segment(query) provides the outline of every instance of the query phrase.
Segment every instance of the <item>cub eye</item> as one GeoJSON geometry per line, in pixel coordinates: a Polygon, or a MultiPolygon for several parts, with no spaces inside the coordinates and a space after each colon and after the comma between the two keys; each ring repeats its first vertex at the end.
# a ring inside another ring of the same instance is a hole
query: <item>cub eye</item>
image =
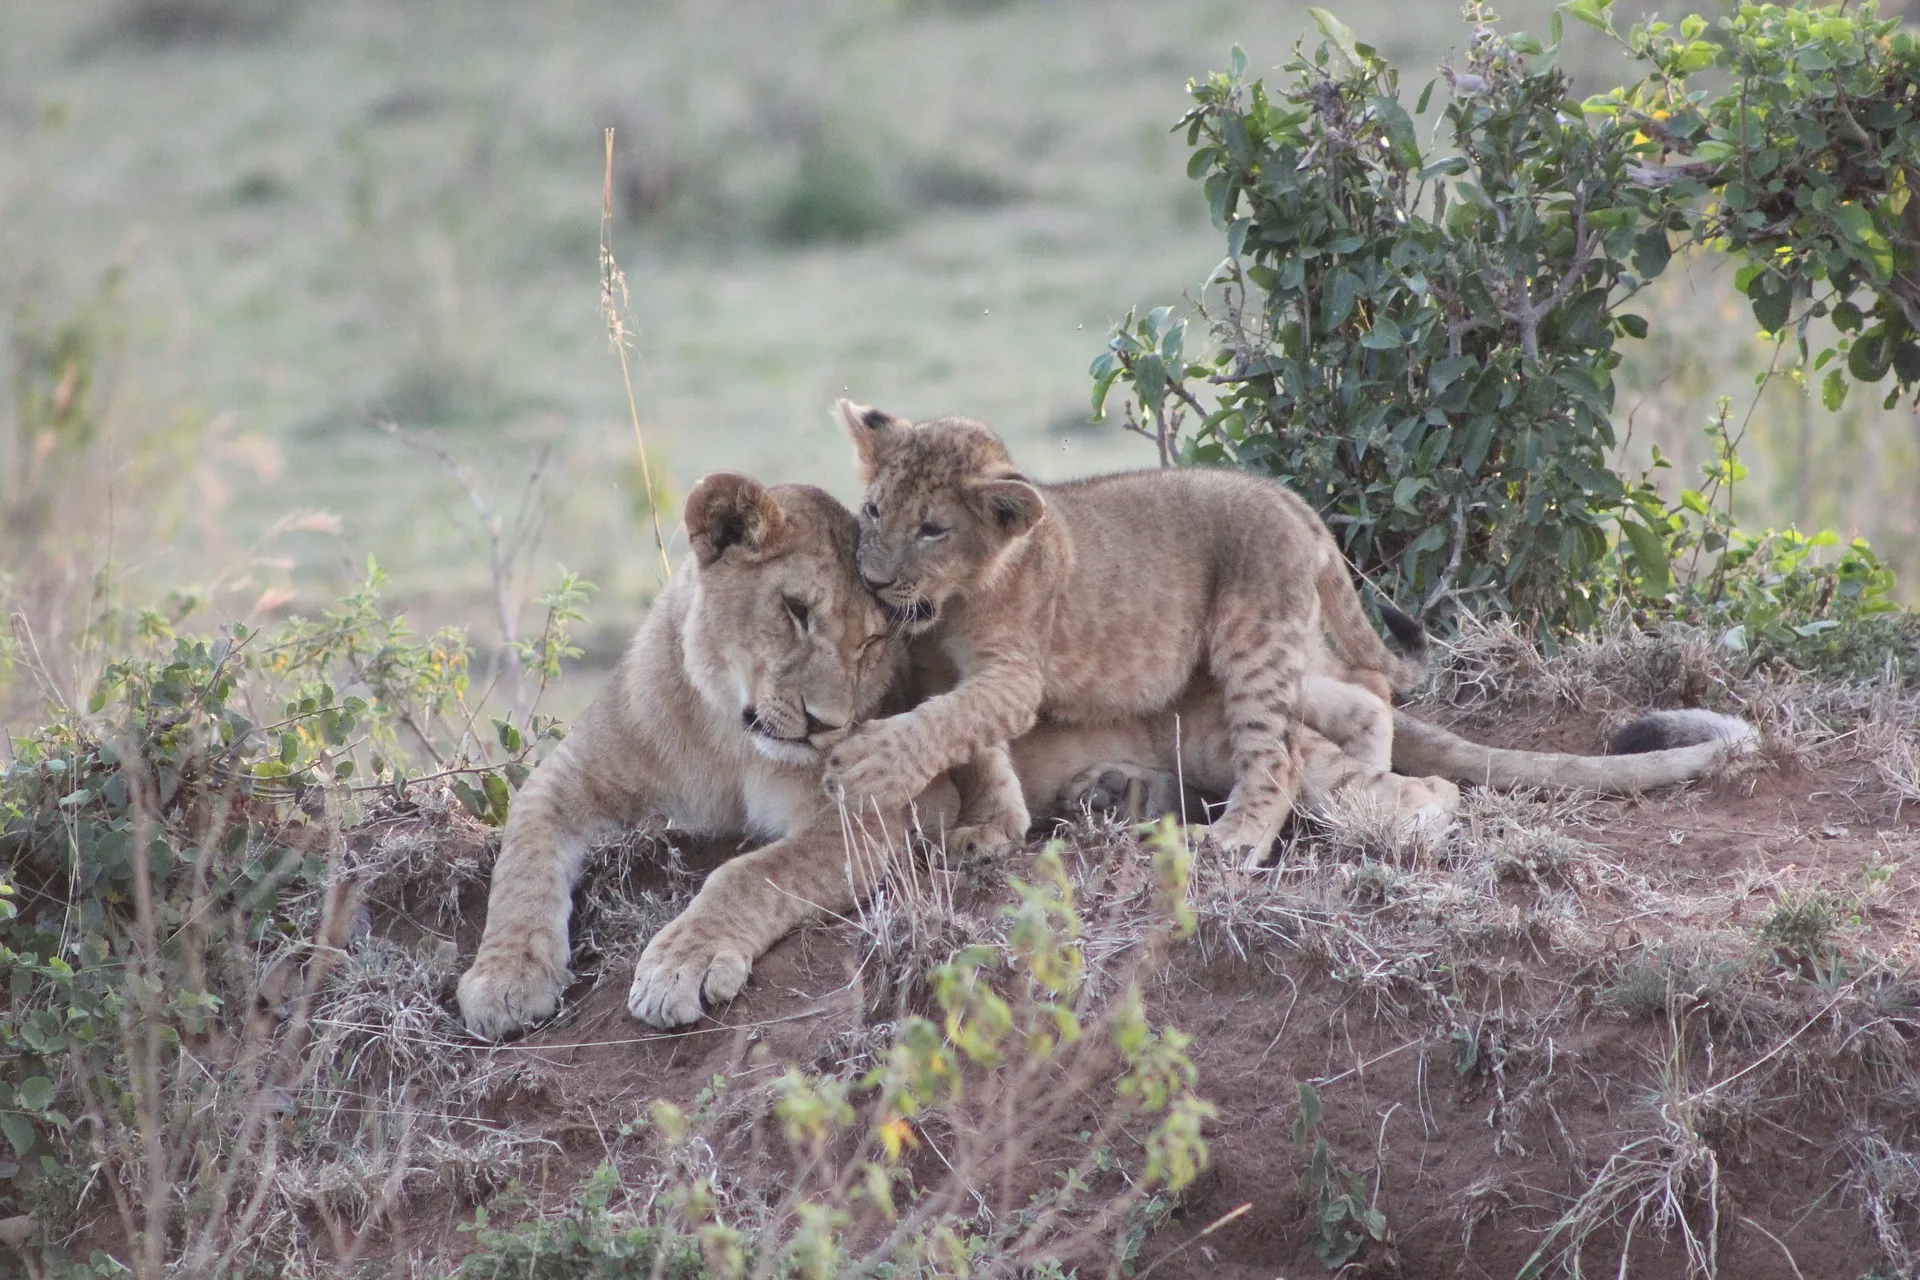
{"type": "Polygon", "coordinates": [[[803,630],[807,629],[809,622],[809,611],[806,605],[797,599],[789,596],[783,599],[784,606],[791,619],[803,630]]]}
{"type": "Polygon", "coordinates": [[[917,535],[920,540],[931,542],[945,537],[949,531],[944,527],[932,522],[924,522],[918,527],[917,535]]]}
{"type": "Polygon", "coordinates": [[[862,506],[862,515],[866,520],[877,521],[880,517],[880,511],[876,502],[869,500],[862,506]]]}

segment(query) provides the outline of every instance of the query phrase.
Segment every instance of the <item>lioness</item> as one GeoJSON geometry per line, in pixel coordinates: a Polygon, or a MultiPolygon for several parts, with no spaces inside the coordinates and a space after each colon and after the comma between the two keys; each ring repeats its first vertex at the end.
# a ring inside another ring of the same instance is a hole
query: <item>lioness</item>
{"type": "Polygon", "coordinates": [[[941,772],[1028,731],[1042,714],[1053,725],[1112,724],[1165,712],[1198,673],[1217,681],[1234,772],[1228,806],[1208,832],[1217,845],[1259,856],[1277,832],[1299,788],[1298,732],[1302,678],[1322,644],[1323,621],[1348,663],[1403,691],[1419,678],[1418,668],[1390,653],[1368,624],[1340,552],[1316,512],[1282,485],[1243,473],[1196,469],[1126,473],[1042,487],[1019,475],[999,438],[980,422],[946,417],[918,425],[842,400],[838,410],[854,442],[866,488],[858,547],[859,572],[902,627],[943,650],[960,676],[955,687],[904,714],[868,723],[828,753],[827,781],[854,802],[901,803],[941,772]]]}
{"type": "MultiPolygon", "coordinates": [[[[457,990],[462,1017],[473,1034],[492,1039],[553,1014],[568,980],[570,898],[591,843],[655,816],[701,834],[772,837],[774,842],[716,868],[690,906],[650,941],[637,964],[628,1000],[633,1016],[660,1027],[695,1021],[703,1005],[735,996],[765,948],[814,913],[844,909],[875,880],[879,860],[847,847],[840,813],[821,788],[822,754],[878,703],[899,670],[900,647],[889,638],[886,616],[852,573],[855,519],[826,493],[804,486],[764,487],[745,477],[717,473],[700,482],[687,499],[684,520],[692,552],[644,618],[619,668],[553,755],[536,769],[514,801],[492,879],[484,936],[457,990]]],[[[905,802],[851,814],[877,837],[901,839],[916,819],[905,802]]],[[[921,797],[936,820],[952,821],[951,787],[921,797]]]]}

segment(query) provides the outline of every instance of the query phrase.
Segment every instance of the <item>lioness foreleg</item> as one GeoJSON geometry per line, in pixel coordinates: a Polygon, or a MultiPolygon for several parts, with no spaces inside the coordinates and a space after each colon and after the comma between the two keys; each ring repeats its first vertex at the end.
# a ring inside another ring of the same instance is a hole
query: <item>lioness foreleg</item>
{"type": "Polygon", "coordinates": [[[459,980],[457,996],[464,1023],[473,1034],[490,1040],[553,1015],[571,975],[568,968],[571,898],[592,844],[621,830],[624,815],[606,811],[608,797],[623,794],[607,779],[594,777],[591,748],[575,749],[576,742],[589,740],[590,732],[579,732],[530,777],[513,804],[492,875],[485,929],[473,964],[459,980]]]}

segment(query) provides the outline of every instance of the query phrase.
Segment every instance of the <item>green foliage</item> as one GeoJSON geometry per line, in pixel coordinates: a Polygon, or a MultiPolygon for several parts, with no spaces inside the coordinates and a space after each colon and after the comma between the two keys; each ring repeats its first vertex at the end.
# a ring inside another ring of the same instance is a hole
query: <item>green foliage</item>
{"type": "MultiPolygon", "coordinates": [[[[1092,367],[1096,413],[1119,382],[1141,406],[1128,425],[1157,439],[1164,462],[1235,464],[1283,479],[1322,510],[1352,560],[1385,591],[1432,609],[1487,604],[1554,627],[1585,627],[1608,600],[1607,564],[1620,537],[1655,563],[1641,502],[1608,466],[1618,338],[1645,338],[1648,321],[1624,307],[1688,243],[1738,254],[1741,280],[1767,330],[1793,330],[1815,370],[1846,353],[1827,376],[1826,404],[1837,406],[1848,380],[1895,374],[1895,394],[1920,388],[1920,356],[1907,315],[1920,309],[1905,176],[1920,135],[1910,102],[1917,46],[1871,11],[1744,6],[1705,40],[1706,19],[1636,27],[1624,44],[1650,71],[1642,82],[1577,105],[1556,62],[1562,20],[1555,14],[1550,42],[1497,32],[1477,2],[1463,68],[1446,67],[1431,149],[1420,138],[1439,80],[1427,82],[1408,114],[1396,70],[1327,13],[1313,11],[1326,39],[1286,64],[1284,89],[1248,77],[1246,57],[1190,86],[1196,104],[1181,123],[1227,251],[1196,314],[1209,325],[1210,351],[1191,353],[1187,321],[1166,307],[1121,323],[1092,367]],[[1844,336],[1832,351],[1808,352],[1808,322],[1828,316],[1844,336]],[[1733,87],[1691,91],[1687,78],[1708,71],[1733,87]]],[[[1605,28],[1601,0],[1578,0],[1568,11],[1605,28]]]]}
{"type": "MultiPolygon", "coordinates": [[[[473,1246],[456,1274],[464,1280],[619,1280],[640,1274],[667,1280],[700,1280],[709,1275],[696,1244],[663,1227],[635,1225],[607,1209],[618,1178],[608,1165],[596,1169],[577,1206],[568,1213],[535,1217],[508,1230],[490,1226],[488,1209],[477,1208],[473,1224],[461,1224],[460,1231],[473,1233],[473,1246]]],[[[505,1199],[517,1198],[521,1189],[511,1186],[505,1199]]]]}
{"type": "MultiPolygon", "coordinates": [[[[82,713],[61,707],[41,730],[12,742],[14,758],[0,777],[0,962],[10,981],[10,1017],[0,1023],[0,1177],[16,1200],[57,1210],[134,1129],[165,1119],[212,1160],[234,1135],[195,1130],[199,1094],[218,1085],[207,1070],[218,1045],[228,1044],[259,976],[255,952],[295,941],[294,902],[325,918],[314,897],[331,885],[330,830],[350,820],[363,796],[404,796],[412,751],[432,756],[435,776],[471,780],[500,819],[537,743],[560,736],[550,717],[496,720],[498,750],[471,733],[465,637],[450,631],[422,639],[378,607],[379,569],[370,565],[366,584],[318,619],[292,619],[273,634],[234,624],[213,638],[176,635],[171,615],[148,609],[99,629],[124,636],[133,650],[104,668],[82,713]]],[[[570,580],[551,609],[565,615],[582,585],[570,580]]],[[[549,648],[564,654],[566,618],[555,616],[549,648]]],[[[171,1220],[183,1207],[161,1204],[142,1210],[171,1220]]],[[[192,1203],[207,1210],[203,1186],[192,1203]]]]}
{"type": "MultiPolygon", "coordinates": [[[[1208,1159],[1201,1126],[1214,1110],[1197,1096],[1188,1039],[1173,1028],[1151,1025],[1136,987],[1121,993],[1091,1027],[1084,1024],[1082,928],[1057,844],[1034,860],[1032,882],[1015,882],[1020,900],[1005,910],[1006,940],[963,948],[933,973],[933,1016],[903,1016],[875,1066],[856,1081],[792,1068],[772,1086],[770,1117],[792,1158],[787,1197],[761,1219],[726,1213],[708,1179],[678,1181],[641,1208],[608,1209],[614,1174],[603,1168],[574,1209],[499,1231],[482,1211],[474,1226],[477,1248],[461,1268],[462,1277],[627,1275],[656,1264],[668,1275],[839,1277],[965,1276],[986,1262],[1015,1262],[1039,1276],[1069,1274],[1047,1247],[1052,1236],[1090,1205],[1114,1231],[1110,1253],[1127,1266],[1208,1159]],[[1099,1131],[1081,1135],[1084,1154],[1063,1171],[1056,1189],[994,1215],[979,1216],[967,1170],[1005,1159],[1004,1144],[1035,1141],[1064,1099],[1078,1116],[1096,1087],[1104,1092],[1099,1131]],[[926,1133],[944,1133],[940,1182],[919,1182],[926,1133]],[[1093,1196],[1100,1180],[1120,1184],[1106,1199],[1093,1196]],[[1116,1153],[1123,1140],[1140,1154],[1131,1161],[1116,1153]]],[[[656,1101],[648,1123],[668,1151],[725,1146],[709,1132],[714,1120],[656,1101]]],[[[1185,901],[1184,869],[1163,857],[1163,893],[1185,901]]]]}
{"type": "MultiPolygon", "coordinates": [[[[1672,181],[1679,192],[1711,192],[1673,226],[1745,260],[1735,279],[1764,331],[1793,332],[1807,357],[1810,321],[1829,318],[1840,338],[1811,357],[1815,371],[1844,356],[1822,381],[1825,406],[1838,409],[1850,379],[1874,384],[1894,374],[1887,408],[1920,385],[1920,208],[1912,207],[1909,183],[1920,171],[1920,106],[1914,95],[1920,40],[1896,18],[1880,19],[1874,7],[1745,4],[1712,22],[1700,17],[1635,24],[1622,42],[1631,56],[1652,68],[1644,81],[1588,101],[1588,114],[1633,125],[1646,140],[1644,181],[1672,181]],[[1692,89],[1694,76],[1712,87],[1692,89]]],[[[1576,0],[1568,12],[1612,34],[1610,0],[1576,0]]]]}
{"type": "MultiPolygon", "coordinates": [[[[1683,489],[1676,502],[1667,505],[1646,475],[1631,492],[1620,522],[1622,532],[1609,577],[1622,600],[1647,620],[1672,620],[1707,629],[1729,649],[1756,663],[1776,663],[1863,680],[1891,674],[1901,684],[1920,678],[1920,626],[1892,600],[1893,576],[1863,539],[1843,543],[1830,529],[1807,535],[1792,529],[1747,533],[1734,522],[1734,496],[1748,473],[1728,435],[1727,404],[1723,399],[1718,417],[1705,430],[1714,452],[1704,466],[1700,487],[1683,489]]],[[[1656,449],[1654,469],[1671,466],[1656,449]]]]}
{"type": "Polygon", "coordinates": [[[1314,1134],[1323,1114],[1317,1092],[1304,1081],[1297,1086],[1299,1109],[1294,1125],[1294,1140],[1301,1147],[1312,1146],[1301,1181],[1302,1189],[1314,1211],[1314,1255],[1330,1270],[1338,1272],[1372,1243],[1389,1245],[1391,1236],[1386,1216],[1368,1201],[1364,1176],[1335,1158],[1325,1138],[1314,1134]]]}
{"type": "Polygon", "coordinates": [[[771,227],[775,239],[794,244],[864,240],[891,230],[899,221],[899,212],[872,162],[855,150],[828,140],[815,140],[801,154],[793,177],[773,213],[771,227]]]}

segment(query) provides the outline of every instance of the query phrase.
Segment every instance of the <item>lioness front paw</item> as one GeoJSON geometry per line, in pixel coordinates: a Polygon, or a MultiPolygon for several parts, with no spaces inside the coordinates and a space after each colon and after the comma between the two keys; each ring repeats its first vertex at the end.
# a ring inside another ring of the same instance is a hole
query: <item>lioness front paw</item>
{"type": "Polygon", "coordinates": [[[525,952],[482,952],[458,982],[457,997],[464,1025],[476,1036],[490,1041],[553,1016],[570,977],[565,969],[537,960],[525,952]]]}
{"type": "Polygon", "coordinates": [[[907,803],[931,781],[931,775],[917,778],[905,763],[904,741],[883,727],[866,726],[834,747],[827,756],[823,781],[829,795],[843,800],[850,810],[860,810],[877,803],[883,810],[896,808],[907,803]]]}
{"type": "Polygon", "coordinates": [[[654,1027],[667,1028],[691,1024],[700,1018],[704,1007],[725,1003],[739,993],[751,972],[751,956],[683,914],[654,937],[639,959],[628,997],[628,1010],[637,1019],[654,1027]]]}

